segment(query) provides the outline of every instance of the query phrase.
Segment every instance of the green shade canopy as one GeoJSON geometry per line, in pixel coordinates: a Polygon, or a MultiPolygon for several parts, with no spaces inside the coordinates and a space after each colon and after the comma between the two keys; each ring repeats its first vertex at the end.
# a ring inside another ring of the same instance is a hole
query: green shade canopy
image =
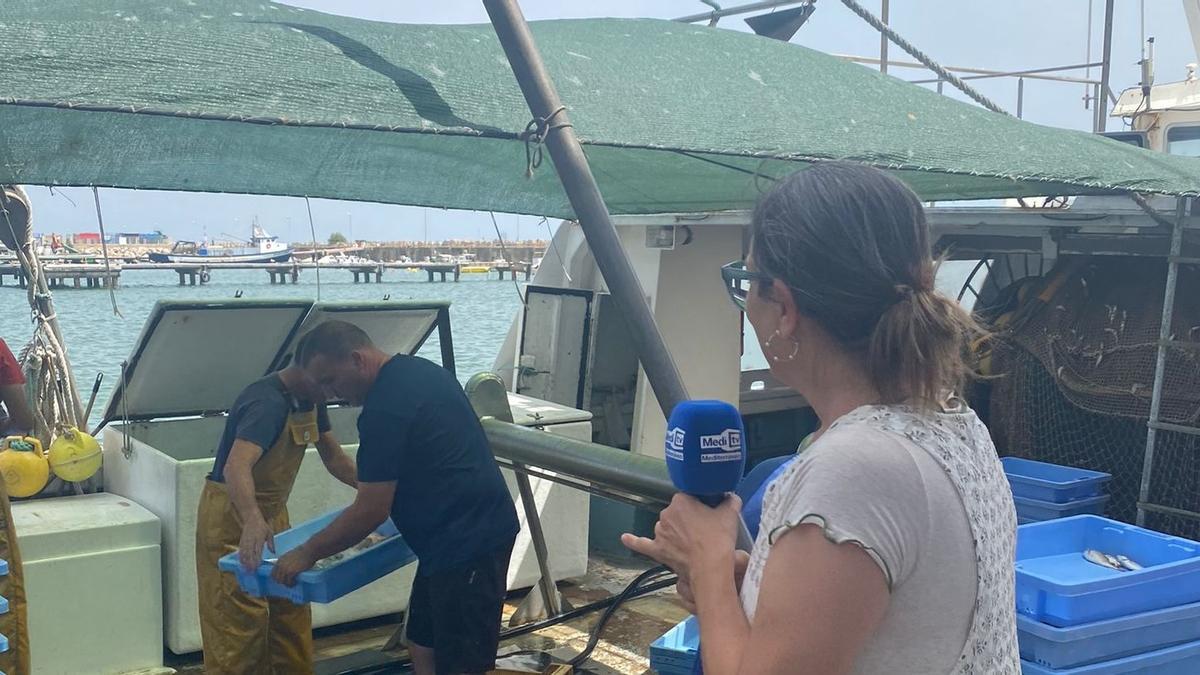
{"type": "MultiPolygon", "coordinates": [[[[520,137],[531,117],[497,40],[489,25],[403,25],[340,17],[268,2],[240,0],[6,0],[0,20],[0,183],[104,186],[320,197],[569,217],[573,214],[548,160],[527,179],[526,143],[520,137]]],[[[806,48],[734,31],[656,20],[593,19],[536,22],[532,30],[613,213],[645,213],[748,208],[774,178],[819,160],[846,159],[891,169],[929,200],[1135,191],[1200,195],[1200,161],[1153,153],[1090,134],[1049,128],[994,114],[806,48]]]]}

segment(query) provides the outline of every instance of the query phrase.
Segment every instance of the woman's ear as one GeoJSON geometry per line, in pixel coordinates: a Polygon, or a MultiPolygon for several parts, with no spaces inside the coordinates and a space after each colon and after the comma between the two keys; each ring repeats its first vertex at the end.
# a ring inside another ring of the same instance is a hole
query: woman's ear
{"type": "Polygon", "coordinates": [[[799,316],[794,297],[789,287],[783,282],[779,280],[773,280],[770,292],[770,298],[780,306],[780,316],[777,330],[782,338],[795,339],[799,321],[799,316]]]}

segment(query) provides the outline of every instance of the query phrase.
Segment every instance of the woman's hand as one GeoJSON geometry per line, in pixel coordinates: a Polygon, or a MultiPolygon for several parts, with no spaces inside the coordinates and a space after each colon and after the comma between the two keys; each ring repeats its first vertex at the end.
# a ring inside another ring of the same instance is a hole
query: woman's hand
{"type": "Polygon", "coordinates": [[[622,535],[622,543],[631,550],[649,557],[665,565],[677,573],[681,579],[689,581],[694,570],[705,569],[728,565],[735,547],[742,502],[736,495],[731,494],[716,507],[709,507],[691,496],[680,493],[674,496],[670,505],[660,513],[660,518],[655,527],[655,535],[653,539],[636,536],[628,533],[622,535]]]}

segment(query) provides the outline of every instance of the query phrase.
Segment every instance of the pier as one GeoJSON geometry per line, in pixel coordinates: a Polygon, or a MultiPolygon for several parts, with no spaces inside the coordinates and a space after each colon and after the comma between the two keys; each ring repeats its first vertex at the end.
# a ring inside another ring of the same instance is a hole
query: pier
{"type": "MultiPolygon", "coordinates": [[[[52,289],[69,288],[116,288],[123,273],[151,270],[170,270],[178,274],[178,286],[206,285],[219,270],[244,269],[260,269],[266,271],[269,284],[297,284],[303,270],[349,270],[355,283],[382,283],[386,270],[425,270],[429,282],[460,281],[464,275],[486,274],[490,277],[494,273],[502,280],[508,275],[515,280],[521,275],[528,282],[532,274],[532,264],[527,262],[457,263],[431,262],[404,262],[338,263],[320,264],[310,261],[295,260],[281,263],[225,263],[217,261],[201,264],[159,263],[122,261],[111,261],[107,267],[90,256],[85,260],[60,257],[43,261],[43,268],[52,289]],[[463,272],[464,268],[487,268],[484,272],[463,272]]],[[[0,263],[0,287],[10,278],[18,287],[25,288],[28,282],[18,261],[4,258],[0,263]]]]}

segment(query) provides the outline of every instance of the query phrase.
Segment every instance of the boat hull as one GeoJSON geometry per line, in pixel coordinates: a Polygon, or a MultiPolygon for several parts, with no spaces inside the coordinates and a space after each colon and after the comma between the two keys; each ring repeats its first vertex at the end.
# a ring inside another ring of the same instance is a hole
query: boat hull
{"type": "Polygon", "coordinates": [[[207,265],[212,264],[245,263],[272,263],[287,262],[292,257],[292,249],[260,253],[227,255],[182,255],[166,253],[149,253],[150,262],[158,263],[193,264],[207,265]]]}

